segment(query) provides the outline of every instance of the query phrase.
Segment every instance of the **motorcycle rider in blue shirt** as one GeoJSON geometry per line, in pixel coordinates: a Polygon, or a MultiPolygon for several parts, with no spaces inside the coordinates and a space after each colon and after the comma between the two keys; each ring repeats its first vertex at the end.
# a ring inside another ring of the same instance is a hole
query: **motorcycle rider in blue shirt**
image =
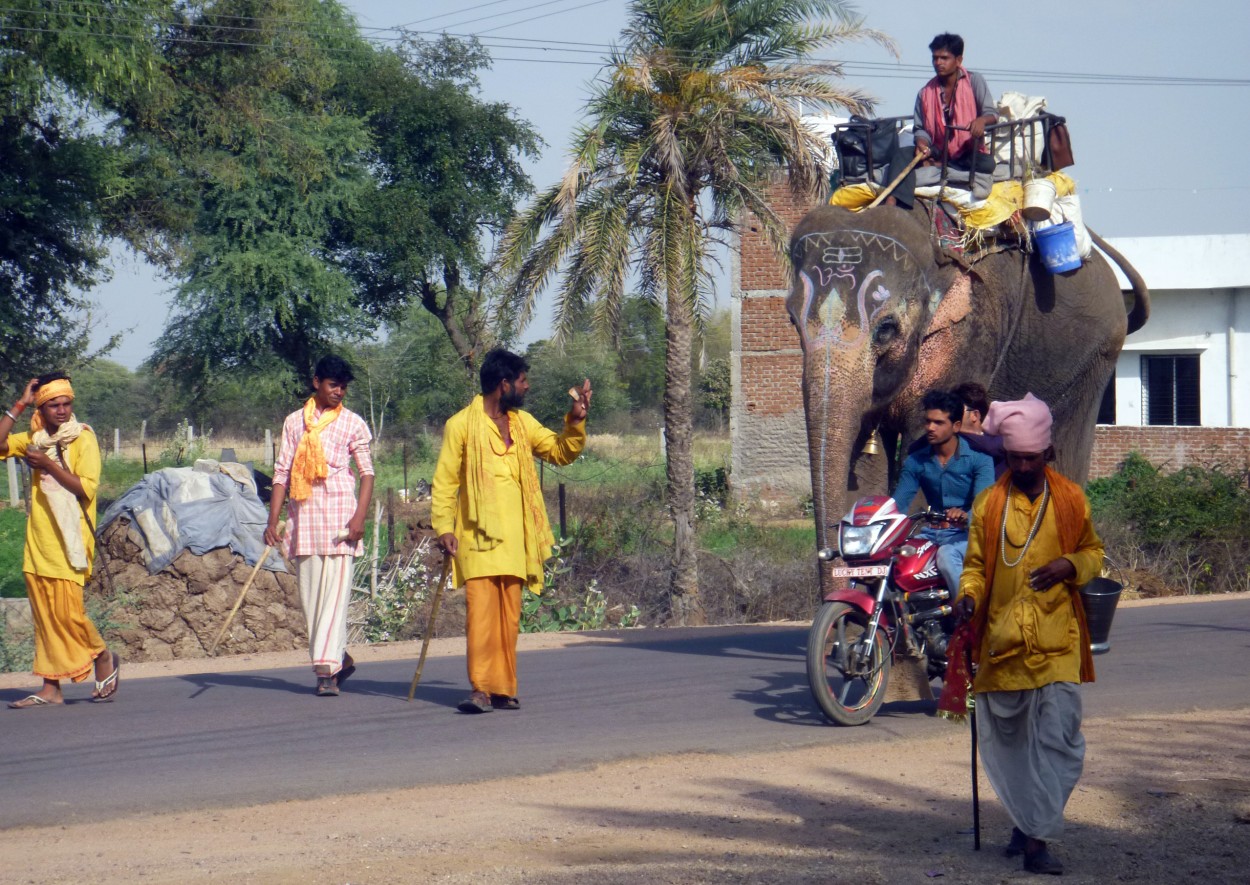
{"type": "Polygon", "coordinates": [[[968,514],[977,495],[995,481],[993,460],[987,455],[976,451],[959,435],[964,409],[963,400],[951,391],[929,390],[922,399],[927,446],[905,458],[899,481],[892,496],[900,511],[908,511],[918,491],[923,491],[928,507],[946,513],[947,523],[926,526],[918,535],[938,545],[937,566],[953,598],[957,592],[968,540],[968,514]]]}

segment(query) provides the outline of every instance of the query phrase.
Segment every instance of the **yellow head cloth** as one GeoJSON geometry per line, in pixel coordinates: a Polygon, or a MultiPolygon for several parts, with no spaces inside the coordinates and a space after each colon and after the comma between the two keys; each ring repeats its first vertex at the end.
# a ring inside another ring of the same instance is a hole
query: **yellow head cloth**
{"type": "Polygon", "coordinates": [[[68,397],[73,401],[74,395],[72,385],[68,379],[56,379],[40,386],[35,394],[35,406],[36,410],[31,417],[31,428],[32,432],[40,430],[45,426],[41,415],[38,411],[39,407],[51,400],[60,397],[68,397]]]}
{"type": "Polygon", "coordinates": [[[313,484],[319,480],[325,480],[328,475],[328,465],[320,439],[321,431],[339,417],[343,409],[342,404],[323,412],[319,418],[315,417],[316,401],[313,396],[306,401],[303,411],[305,431],[298,444],[291,468],[289,496],[292,501],[304,501],[310,496],[313,484]]]}

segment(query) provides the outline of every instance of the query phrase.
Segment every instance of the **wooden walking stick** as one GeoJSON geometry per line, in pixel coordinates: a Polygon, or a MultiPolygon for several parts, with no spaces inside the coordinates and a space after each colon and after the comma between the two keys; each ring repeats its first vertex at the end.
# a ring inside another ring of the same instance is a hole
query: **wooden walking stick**
{"type": "MultiPolygon", "coordinates": [[[[969,717],[971,728],[971,767],[972,789],[973,819],[974,850],[979,851],[981,847],[981,833],[979,809],[978,764],[978,739],[975,695],[970,694],[968,703],[969,717]]],[[[969,675],[972,671],[972,651],[970,643],[966,649],[969,675]]]]}
{"type": "MultiPolygon", "coordinates": [[[[257,574],[273,549],[273,545],[266,545],[263,552],[252,570],[220,630],[208,651],[208,656],[213,656],[216,648],[224,636],[231,622],[241,605],[257,574]]],[[[285,533],[285,522],[279,525],[279,538],[285,533]]]]}
{"type": "Polygon", "coordinates": [[[407,698],[408,702],[411,702],[420,679],[434,630],[444,587],[447,581],[451,569],[452,559],[450,554],[444,553],[441,572],[432,603],[427,629],[423,641],[418,663],[407,698]]]}
{"type": "Polygon", "coordinates": [[[873,208],[877,206],[893,192],[897,187],[920,162],[925,159],[927,155],[916,154],[911,161],[877,196],[866,208],[873,208]]]}

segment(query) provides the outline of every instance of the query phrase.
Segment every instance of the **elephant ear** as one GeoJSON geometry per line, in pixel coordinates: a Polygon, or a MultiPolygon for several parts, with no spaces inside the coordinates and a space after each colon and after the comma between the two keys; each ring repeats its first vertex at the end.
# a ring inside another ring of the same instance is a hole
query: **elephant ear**
{"type": "Polygon", "coordinates": [[[960,272],[953,275],[921,337],[915,372],[907,387],[908,397],[902,397],[909,402],[918,398],[923,391],[942,386],[959,374],[956,370],[959,357],[960,338],[954,327],[969,315],[971,308],[972,280],[968,274],[960,272]]]}
{"type": "Polygon", "coordinates": [[[931,314],[931,319],[924,331],[922,337],[927,338],[947,330],[967,317],[971,309],[971,300],[972,287],[971,278],[967,273],[956,272],[949,279],[942,281],[947,284],[931,314]]]}

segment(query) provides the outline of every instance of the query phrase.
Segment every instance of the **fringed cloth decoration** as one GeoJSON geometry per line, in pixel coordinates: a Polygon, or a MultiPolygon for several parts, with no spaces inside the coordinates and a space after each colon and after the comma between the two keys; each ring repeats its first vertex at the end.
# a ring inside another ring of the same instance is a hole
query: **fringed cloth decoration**
{"type": "Polygon", "coordinates": [[[971,622],[965,622],[956,628],[948,644],[947,651],[948,666],[943,679],[943,688],[938,704],[938,716],[962,724],[974,702],[971,691],[972,679],[971,661],[972,649],[976,642],[976,635],[971,622]]]}

